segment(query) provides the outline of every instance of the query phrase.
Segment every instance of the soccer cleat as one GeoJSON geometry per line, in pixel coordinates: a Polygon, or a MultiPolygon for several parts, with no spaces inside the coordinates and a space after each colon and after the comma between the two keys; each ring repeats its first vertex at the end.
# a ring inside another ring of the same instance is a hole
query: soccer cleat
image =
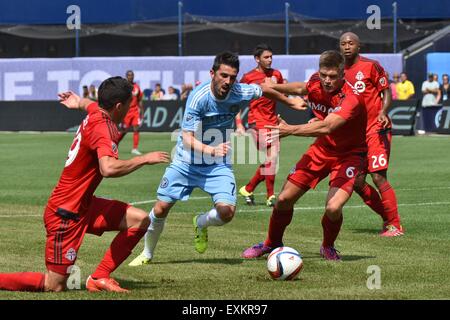
{"type": "Polygon", "coordinates": [[[338,251],[333,247],[327,247],[321,246],[320,249],[320,255],[327,260],[337,261],[341,261],[341,258],[338,253],[340,251],[338,251]]]}
{"type": "Polygon", "coordinates": [[[253,192],[248,192],[245,188],[245,186],[244,186],[239,189],[239,194],[244,197],[247,204],[248,205],[255,205],[253,192]]]}
{"type": "Polygon", "coordinates": [[[276,202],[276,198],[275,195],[270,196],[267,200],[266,203],[266,205],[269,207],[274,207],[276,202]]]}
{"type": "Polygon", "coordinates": [[[193,221],[195,237],[194,239],[195,249],[198,253],[203,253],[206,251],[208,242],[208,237],[207,228],[199,228],[197,224],[197,220],[199,216],[200,215],[196,215],[195,217],[194,215],[193,221]]]}
{"type": "Polygon", "coordinates": [[[131,153],[135,155],[142,155],[142,153],[137,149],[135,148],[131,150],[131,153]]]}
{"type": "Polygon", "coordinates": [[[127,293],[130,291],[129,290],[121,288],[118,282],[111,278],[107,278],[93,279],[90,275],[87,279],[86,284],[86,289],[90,292],[108,291],[109,292],[127,293]]]}
{"type": "Polygon", "coordinates": [[[271,252],[274,249],[271,247],[265,246],[263,242],[261,242],[243,251],[241,255],[242,258],[247,259],[252,259],[261,257],[271,252]]]}
{"type": "Polygon", "coordinates": [[[380,234],[381,237],[393,237],[400,236],[404,235],[403,229],[401,225],[399,229],[393,225],[386,225],[384,229],[380,234]]]}
{"type": "Polygon", "coordinates": [[[146,257],[143,251],[141,254],[131,261],[128,265],[129,266],[139,266],[146,265],[150,264],[151,260],[151,258],[146,257]]]}

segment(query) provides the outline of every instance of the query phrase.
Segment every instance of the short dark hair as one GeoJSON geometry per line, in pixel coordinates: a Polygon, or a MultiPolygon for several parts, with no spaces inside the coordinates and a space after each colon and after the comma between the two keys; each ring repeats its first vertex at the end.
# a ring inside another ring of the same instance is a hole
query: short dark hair
{"type": "Polygon", "coordinates": [[[253,53],[254,57],[260,57],[264,51],[266,51],[273,52],[272,48],[268,45],[265,43],[260,43],[254,48],[253,53]]]}
{"type": "Polygon", "coordinates": [[[223,64],[237,69],[238,73],[239,71],[239,67],[240,63],[239,62],[239,58],[237,54],[233,53],[230,51],[226,51],[221,53],[220,53],[215,57],[214,62],[212,69],[214,72],[218,70],[221,64],[223,64]]]}
{"type": "Polygon", "coordinates": [[[342,55],[338,51],[334,50],[329,50],[324,52],[320,55],[319,62],[319,68],[325,67],[326,68],[338,68],[339,72],[344,70],[344,59],[342,55]]]}
{"type": "Polygon", "coordinates": [[[103,81],[99,87],[98,92],[98,100],[99,106],[106,110],[110,110],[118,103],[124,103],[128,101],[131,97],[133,88],[131,84],[125,79],[119,76],[111,77],[103,81]]]}

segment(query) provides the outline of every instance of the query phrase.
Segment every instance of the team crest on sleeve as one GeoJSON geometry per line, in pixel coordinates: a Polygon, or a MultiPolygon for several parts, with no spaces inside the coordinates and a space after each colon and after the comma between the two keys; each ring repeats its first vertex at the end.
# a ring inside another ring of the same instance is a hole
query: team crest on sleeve
{"type": "Polygon", "coordinates": [[[116,143],[112,142],[112,150],[115,155],[118,151],[118,148],[116,143]]]}
{"type": "Polygon", "coordinates": [[[276,76],[272,76],[271,78],[271,82],[276,83],[278,83],[278,80],[276,76]]]}
{"type": "Polygon", "coordinates": [[[169,180],[165,177],[163,177],[161,181],[160,186],[162,188],[166,188],[168,186],[169,182],[169,180]]]}
{"type": "Polygon", "coordinates": [[[383,86],[387,85],[386,84],[386,78],[384,77],[382,77],[379,79],[379,83],[383,86]]]}

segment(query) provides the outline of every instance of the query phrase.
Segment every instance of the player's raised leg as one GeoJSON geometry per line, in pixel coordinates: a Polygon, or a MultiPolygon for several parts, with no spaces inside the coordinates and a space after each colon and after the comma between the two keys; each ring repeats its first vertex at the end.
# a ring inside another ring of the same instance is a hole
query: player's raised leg
{"type": "Polygon", "coordinates": [[[164,201],[158,200],[155,205],[150,212],[149,216],[150,220],[150,224],[146,233],[144,237],[144,249],[141,254],[128,264],[130,266],[139,266],[149,264],[153,258],[155,249],[165,225],[166,218],[170,210],[175,203],[175,202],[170,203],[164,201]]]}
{"type": "Polygon", "coordinates": [[[302,188],[288,180],[283,187],[283,188],[274,207],[270,220],[268,234],[266,240],[251,247],[246,249],[242,254],[243,258],[248,259],[257,258],[271,252],[275,248],[283,245],[282,239],[286,228],[291,222],[293,215],[293,209],[295,204],[300,197],[307,192],[308,188],[302,188]]]}

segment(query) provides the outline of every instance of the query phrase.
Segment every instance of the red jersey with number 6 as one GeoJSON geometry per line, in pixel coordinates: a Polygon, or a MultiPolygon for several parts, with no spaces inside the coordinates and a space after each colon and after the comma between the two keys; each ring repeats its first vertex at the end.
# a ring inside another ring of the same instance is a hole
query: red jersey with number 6
{"type": "MultiPolygon", "coordinates": [[[[367,135],[371,135],[377,133],[383,129],[381,124],[378,120],[378,116],[383,106],[382,99],[380,93],[384,90],[389,88],[388,80],[385,72],[382,66],[377,61],[366,58],[360,55],[356,63],[349,67],[345,65],[345,78],[358,92],[364,98],[367,111],[367,135]]],[[[389,128],[391,125],[389,122],[389,128]]]]}
{"type": "MultiPolygon", "coordinates": [[[[254,124],[257,129],[263,129],[265,125],[278,125],[276,110],[276,103],[275,101],[263,96],[263,97],[251,101],[249,105],[248,120],[248,124],[254,124]]],[[[274,83],[283,83],[283,77],[280,71],[273,69],[268,70],[265,72],[261,72],[256,69],[254,69],[246,74],[245,73],[240,82],[250,84],[260,84],[264,82],[266,78],[270,78],[274,83]]]]}
{"type": "Polygon", "coordinates": [[[323,120],[327,117],[329,113],[333,113],[343,118],[348,121],[344,125],[327,135],[319,136],[313,144],[326,150],[329,155],[344,155],[350,153],[362,153],[367,152],[366,137],[366,133],[367,117],[363,99],[347,82],[338,90],[335,93],[331,94],[323,90],[318,73],[314,73],[306,85],[308,92],[308,103],[314,114],[319,120],[323,120]]]}
{"type": "Polygon", "coordinates": [[[118,139],[119,135],[116,124],[113,123],[108,113],[99,107],[97,103],[92,103],[87,108],[88,115],[84,119],[77,132],[73,142],[70,148],[62,174],[48,201],[47,205],[49,209],[55,212],[59,207],[73,213],[83,214],[86,212],[95,190],[103,178],[100,172],[99,165],[99,159],[104,156],[109,156],[118,159],[118,139]]]}

